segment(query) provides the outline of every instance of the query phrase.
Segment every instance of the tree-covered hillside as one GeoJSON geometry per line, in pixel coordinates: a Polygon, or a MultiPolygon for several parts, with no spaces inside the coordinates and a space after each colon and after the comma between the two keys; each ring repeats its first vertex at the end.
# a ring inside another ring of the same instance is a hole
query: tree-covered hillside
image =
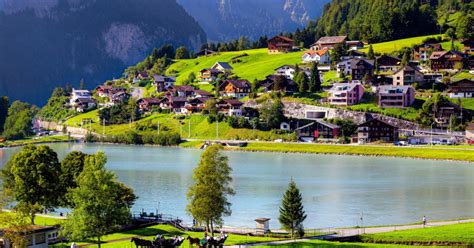
{"type": "Polygon", "coordinates": [[[455,29],[459,18],[469,15],[472,15],[473,5],[472,1],[460,0],[361,0],[334,0],[332,3],[325,6],[324,14],[318,21],[310,24],[309,29],[315,33],[316,37],[331,35],[348,35],[350,39],[358,39],[373,42],[384,41],[443,32],[451,25],[455,29]],[[450,16],[455,14],[456,20],[449,20],[450,16]]]}
{"type": "Polygon", "coordinates": [[[206,34],[193,18],[174,0],[49,0],[45,1],[29,0],[0,0],[0,95],[8,95],[12,100],[21,99],[37,104],[44,104],[55,86],[63,86],[69,83],[78,88],[80,80],[84,79],[86,88],[92,87],[108,79],[121,76],[123,69],[140,61],[155,48],[167,43],[175,46],[184,45],[190,48],[198,49],[201,44],[206,41],[206,34]]]}

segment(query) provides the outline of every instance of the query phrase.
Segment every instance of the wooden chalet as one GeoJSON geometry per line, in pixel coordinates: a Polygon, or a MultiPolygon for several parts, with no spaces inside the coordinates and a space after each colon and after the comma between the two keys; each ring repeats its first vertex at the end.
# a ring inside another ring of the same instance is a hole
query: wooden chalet
{"type": "Polygon", "coordinates": [[[398,127],[395,126],[381,120],[377,119],[372,119],[358,126],[358,143],[368,143],[380,141],[385,142],[393,142],[398,140],[398,127]]]}
{"type": "Polygon", "coordinates": [[[401,64],[401,59],[388,55],[380,55],[382,56],[376,57],[376,62],[379,71],[384,72],[396,71],[400,68],[401,64]]]}
{"type": "Polygon", "coordinates": [[[431,61],[431,69],[435,71],[442,70],[453,70],[455,67],[456,63],[462,63],[464,59],[464,54],[461,53],[453,50],[454,51],[439,51],[431,53],[430,59],[431,61]]]}
{"type": "Polygon", "coordinates": [[[217,102],[217,104],[218,112],[228,116],[235,116],[239,117],[242,116],[242,109],[243,103],[236,99],[223,99],[217,102]]]}
{"type": "Polygon", "coordinates": [[[333,47],[337,44],[343,44],[346,42],[347,38],[347,36],[328,36],[326,37],[322,37],[312,45],[310,49],[313,50],[325,50],[323,49],[331,50],[335,48],[333,47]]]}
{"type": "Polygon", "coordinates": [[[154,98],[142,98],[137,101],[138,108],[143,112],[147,112],[152,111],[154,107],[159,107],[160,105],[160,99],[154,98]]]}
{"type": "Polygon", "coordinates": [[[219,90],[223,96],[225,96],[237,98],[241,98],[245,97],[249,95],[251,91],[251,86],[250,82],[246,80],[241,80],[233,79],[231,80],[226,80],[220,85],[219,90]]]}
{"type": "Polygon", "coordinates": [[[287,53],[292,51],[294,43],[293,40],[287,37],[283,36],[276,36],[268,40],[268,51],[270,54],[279,53],[287,53]]]}
{"type": "Polygon", "coordinates": [[[448,92],[450,98],[473,98],[474,96],[474,81],[467,79],[463,79],[449,84],[449,88],[448,92]]]}

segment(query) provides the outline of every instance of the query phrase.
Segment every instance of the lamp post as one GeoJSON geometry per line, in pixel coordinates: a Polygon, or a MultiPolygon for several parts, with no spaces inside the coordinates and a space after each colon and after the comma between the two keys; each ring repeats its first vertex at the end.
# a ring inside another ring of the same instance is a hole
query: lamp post
{"type": "Polygon", "coordinates": [[[433,143],[433,125],[437,123],[435,122],[433,122],[430,127],[431,127],[430,138],[430,144],[432,147],[433,143]]]}

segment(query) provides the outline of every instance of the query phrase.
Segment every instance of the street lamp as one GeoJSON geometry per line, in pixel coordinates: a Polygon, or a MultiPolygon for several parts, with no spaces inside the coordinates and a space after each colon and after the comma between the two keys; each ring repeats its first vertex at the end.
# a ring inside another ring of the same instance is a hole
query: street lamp
{"type": "Polygon", "coordinates": [[[430,136],[431,134],[430,139],[430,144],[432,147],[433,143],[433,125],[437,123],[435,122],[433,122],[430,127],[431,127],[431,129],[430,136]]]}

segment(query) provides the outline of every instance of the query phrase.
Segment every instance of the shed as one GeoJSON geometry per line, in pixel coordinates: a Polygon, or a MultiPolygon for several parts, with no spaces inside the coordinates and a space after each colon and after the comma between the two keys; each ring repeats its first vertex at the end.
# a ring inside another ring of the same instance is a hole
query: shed
{"type": "Polygon", "coordinates": [[[257,218],[256,220],[255,218],[256,226],[256,230],[257,234],[265,234],[269,232],[270,231],[269,224],[270,218],[257,218]]]}

